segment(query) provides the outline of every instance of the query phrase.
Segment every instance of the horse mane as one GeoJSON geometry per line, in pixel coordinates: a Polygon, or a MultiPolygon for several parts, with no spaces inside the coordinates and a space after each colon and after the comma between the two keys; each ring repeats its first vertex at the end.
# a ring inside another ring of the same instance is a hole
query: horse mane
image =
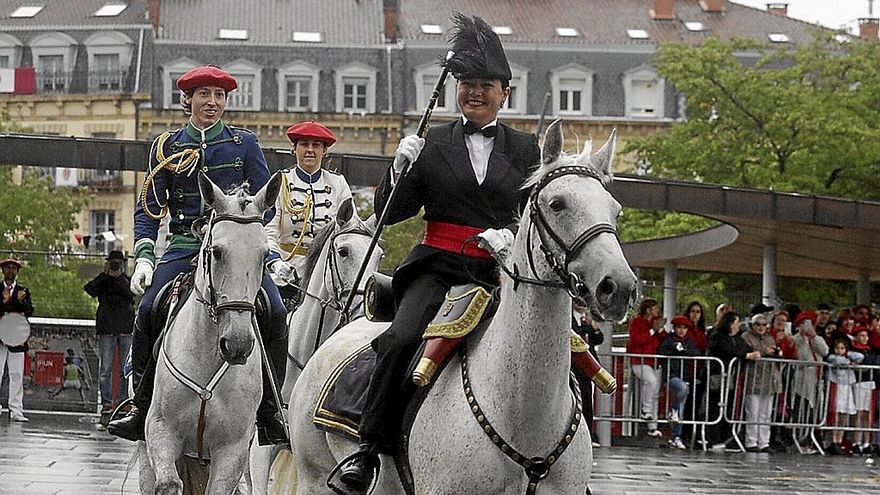
{"type": "MultiPolygon", "coordinates": [[[[336,233],[337,222],[331,221],[318,232],[309,248],[308,254],[306,256],[303,268],[303,273],[300,274],[301,279],[300,283],[301,287],[307,287],[325,245],[336,233]]],[[[375,229],[360,221],[353,227],[339,232],[340,235],[350,233],[361,233],[371,237],[375,233],[375,229]]]]}
{"type": "MultiPolygon", "coordinates": [[[[529,189],[538,183],[545,176],[554,170],[571,164],[577,160],[578,154],[574,154],[562,151],[557,159],[550,163],[544,164],[540,164],[531,175],[527,178],[523,184],[522,189],[529,189]]],[[[588,167],[594,169],[591,163],[588,167]]]]}
{"type": "Polygon", "coordinates": [[[234,184],[224,192],[229,196],[236,200],[241,211],[241,213],[244,213],[247,206],[254,202],[250,195],[249,191],[250,189],[250,183],[246,180],[239,184],[234,184]]]}

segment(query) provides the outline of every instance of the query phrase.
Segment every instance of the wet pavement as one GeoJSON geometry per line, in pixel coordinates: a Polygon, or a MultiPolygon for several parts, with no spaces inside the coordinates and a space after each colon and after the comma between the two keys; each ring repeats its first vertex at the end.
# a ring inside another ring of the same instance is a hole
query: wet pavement
{"type": "MultiPolygon", "coordinates": [[[[792,454],[756,454],[680,451],[666,448],[605,447],[594,450],[595,460],[591,485],[593,495],[752,494],[859,494],[880,493],[880,459],[874,465],[866,464],[864,457],[827,457],[792,454]]],[[[136,466],[130,465],[136,448],[133,443],[111,437],[100,429],[97,415],[51,415],[29,412],[30,423],[11,423],[5,411],[0,420],[0,494],[71,494],[134,494],[138,492],[136,466]]]]}

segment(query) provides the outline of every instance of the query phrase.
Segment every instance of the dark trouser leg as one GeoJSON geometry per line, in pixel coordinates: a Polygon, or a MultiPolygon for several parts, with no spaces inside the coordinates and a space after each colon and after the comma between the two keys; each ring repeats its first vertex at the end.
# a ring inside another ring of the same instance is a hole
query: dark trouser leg
{"type": "Polygon", "coordinates": [[[379,444],[391,442],[399,423],[407,397],[399,389],[406,380],[405,374],[422,340],[423,333],[427,325],[436,314],[449,287],[435,276],[428,274],[419,278],[412,283],[402,298],[394,320],[389,328],[374,340],[372,345],[377,354],[377,363],[371,379],[366,402],[359,430],[362,440],[379,444]]]}
{"type": "Polygon", "coordinates": [[[276,403],[273,388],[278,391],[286,371],[286,365],[288,341],[288,331],[286,323],[286,311],[277,288],[267,273],[263,279],[263,287],[269,300],[269,314],[260,327],[260,332],[275,378],[274,384],[261,363],[263,379],[263,395],[257,411],[258,434],[260,443],[266,445],[281,443],[287,443],[287,436],[282,417],[276,403]]]}

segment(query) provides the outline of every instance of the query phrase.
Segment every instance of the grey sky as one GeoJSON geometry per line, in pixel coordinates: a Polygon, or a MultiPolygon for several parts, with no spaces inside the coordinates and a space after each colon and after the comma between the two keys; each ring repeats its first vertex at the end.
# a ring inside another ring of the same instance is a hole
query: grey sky
{"type": "MultiPolygon", "coordinates": [[[[789,0],[781,3],[788,3],[788,13],[790,17],[813,23],[817,23],[832,28],[837,28],[845,26],[853,33],[857,32],[858,19],[862,17],[868,17],[868,0],[789,0]]],[[[735,3],[766,10],[766,3],[774,3],[767,0],[734,0],[735,3]]],[[[873,17],[880,17],[880,0],[874,0],[873,17]]]]}

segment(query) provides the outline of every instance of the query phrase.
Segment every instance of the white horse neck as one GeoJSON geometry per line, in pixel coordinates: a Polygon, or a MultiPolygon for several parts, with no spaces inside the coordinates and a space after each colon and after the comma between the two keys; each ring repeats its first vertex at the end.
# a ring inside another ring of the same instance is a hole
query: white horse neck
{"type": "MultiPolygon", "coordinates": [[[[474,390],[489,419],[501,431],[520,431],[524,449],[530,440],[538,439],[535,448],[545,448],[546,439],[558,437],[560,425],[567,424],[573,407],[572,395],[569,383],[570,369],[570,344],[569,333],[571,313],[570,299],[565,291],[520,283],[514,292],[512,280],[502,274],[501,299],[496,315],[478,343],[468,350],[470,375],[474,384],[474,390]]],[[[518,265],[521,272],[527,271],[528,263],[522,249],[518,249],[519,255],[515,253],[507,260],[508,266],[518,265]]],[[[517,239],[517,245],[525,245],[525,240],[517,239]]]]}
{"type": "Polygon", "coordinates": [[[307,288],[308,295],[306,295],[301,306],[296,310],[292,317],[291,327],[296,330],[291,339],[291,350],[297,358],[307,360],[314,351],[316,339],[321,332],[320,339],[325,340],[341,319],[339,312],[330,306],[324,307],[322,303],[330,299],[335,299],[332,284],[326,284],[325,279],[330,253],[329,251],[332,243],[328,240],[322,247],[322,251],[312,271],[307,288]]]}

